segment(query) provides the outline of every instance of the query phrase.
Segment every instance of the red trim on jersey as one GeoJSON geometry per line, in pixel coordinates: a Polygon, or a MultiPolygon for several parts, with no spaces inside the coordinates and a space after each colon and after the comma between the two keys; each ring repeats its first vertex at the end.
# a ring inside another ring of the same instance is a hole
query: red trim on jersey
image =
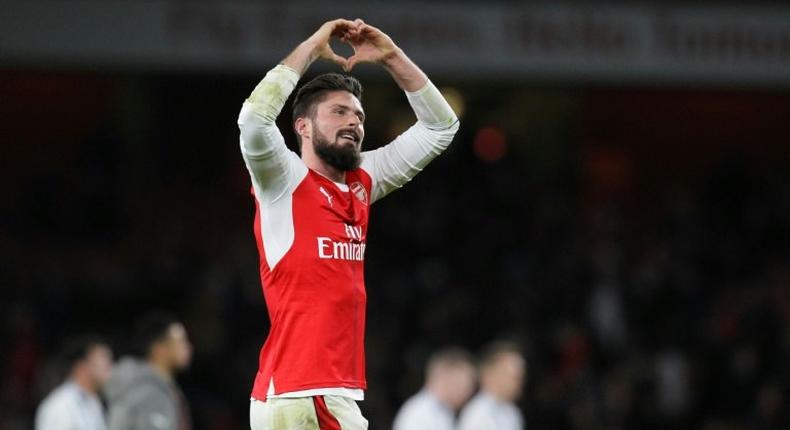
{"type": "Polygon", "coordinates": [[[338,421],[331,413],[325,403],[323,396],[314,396],[313,399],[318,421],[319,430],[342,430],[338,421]]]}

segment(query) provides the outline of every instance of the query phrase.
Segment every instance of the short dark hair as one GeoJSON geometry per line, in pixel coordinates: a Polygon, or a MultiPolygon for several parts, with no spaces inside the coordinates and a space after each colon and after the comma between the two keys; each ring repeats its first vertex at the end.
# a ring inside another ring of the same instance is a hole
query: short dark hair
{"type": "Polygon", "coordinates": [[[509,341],[499,340],[498,341],[494,341],[486,345],[481,351],[479,363],[480,367],[485,368],[493,367],[498,361],[502,355],[510,353],[524,356],[521,348],[517,343],[509,341]]]}
{"type": "Polygon", "coordinates": [[[433,353],[429,358],[426,365],[426,371],[429,373],[438,366],[456,367],[462,365],[474,366],[474,361],[473,357],[469,352],[462,348],[455,346],[449,346],[440,349],[433,353]]]}
{"type": "MultiPolygon", "coordinates": [[[[361,101],[363,89],[359,81],[354,77],[337,73],[327,73],[318,76],[303,85],[297,92],[293,103],[292,122],[294,122],[301,117],[308,117],[313,118],[315,114],[315,106],[323,100],[328,92],[333,91],[346,91],[352,94],[361,101]]],[[[301,140],[297,134],[297,139],[301,140]]]]}
{"type": "Polygon", "coordinates": [[[71,337],[65,340],[61,348],[60,357],[67,370],[72,370],[77,363],[85,359],[94,348],[100,346],[108,346],[108,343],[98,336],[90,334],[84,334],[71,337]]]}
{"type": "Polygon", "coordinates": [[[152,346],[166,337],[170,328],[174,324],[180,324],[180,320],[170,313],[165,311],[152,311],[139,319],[136,323],[134,329],[134,336],[132,354],[141,358],[147,358],[150,353],[152,346]]]}

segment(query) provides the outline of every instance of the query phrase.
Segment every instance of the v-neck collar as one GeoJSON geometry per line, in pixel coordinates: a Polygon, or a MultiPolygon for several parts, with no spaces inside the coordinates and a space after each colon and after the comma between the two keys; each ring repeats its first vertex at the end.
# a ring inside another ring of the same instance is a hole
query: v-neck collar
{"type": "Polygon", "coordinates": [[[337,182],[326,176],[314,169],[309,169],[324,178],[335,185],[340,191],[345,192],[349,192],[350,188],[349,187],[346,183],[337,182]]]}

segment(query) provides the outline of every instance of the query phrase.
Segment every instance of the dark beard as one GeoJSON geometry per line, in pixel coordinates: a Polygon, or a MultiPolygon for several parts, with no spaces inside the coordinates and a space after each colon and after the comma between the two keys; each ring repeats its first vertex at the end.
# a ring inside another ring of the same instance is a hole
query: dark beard
{"type": "Polygon", "coordinates": [[[361,156],[355,145],[346,145],[348,144],[339,145],[330,143],[326,136],[315,130],[313,145],[314,151],[319,158],[337,170],[345,172],[358,168],[361,162],[361,156]]]}

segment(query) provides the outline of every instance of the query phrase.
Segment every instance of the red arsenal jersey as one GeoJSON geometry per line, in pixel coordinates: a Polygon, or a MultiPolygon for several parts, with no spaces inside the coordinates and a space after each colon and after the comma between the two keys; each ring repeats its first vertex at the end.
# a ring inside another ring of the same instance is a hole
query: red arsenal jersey
{"type": "Polygon", "coordinates": [[[347,186],[343,187],[311,170],[286,198],[291,200],[291,212],[287,214],[258,206],[255,221],[255,234],[260,254],[260,271],[264,294],[272,324],[270,333],[260,353],[260,368],[255,380],[253,397],[263,399],[272,382],[276,394],[326,387],[365,388],[365,362],[363,341],[364,337],[366,297],[363,265],[370,204],[371,178],[365,171],[359,169],[346,173],[347,186]],[[290,219],[270,220],[280,226],[293,225],[294,237],[290,247],[272,268],[267,261],[261,226],[265,217],[290,216],[290,219]]]}

